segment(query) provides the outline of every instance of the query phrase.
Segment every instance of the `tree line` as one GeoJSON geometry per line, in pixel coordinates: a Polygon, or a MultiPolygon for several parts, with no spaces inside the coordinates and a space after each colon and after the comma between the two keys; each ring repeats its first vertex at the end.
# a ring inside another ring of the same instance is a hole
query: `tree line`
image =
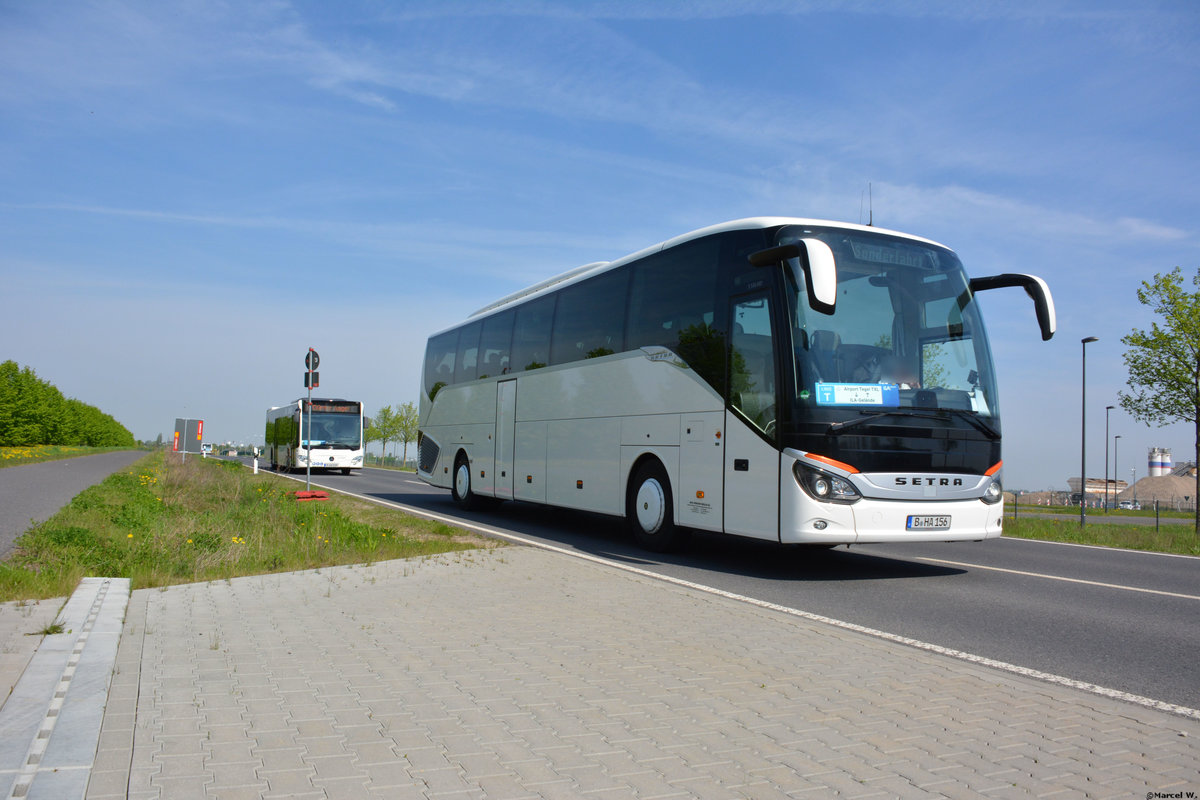
{"type": "Polygon", "coordinates": [[[67,398],[52,384],[39,378],[31,367],[22,367],[11,359],[0,364],[0,446],[23,446],[46,445],[106,447],[131,447],[136,444],[132,433],[109,415],[74,398],[67,398]]]}
{"type": "Polygon", "coordinates": [[[407,445],[417,438],[418,418],[418,411],[414,403],[406,402],[393,410],[390,405],[382,407],[371,417],[366,433],[366,441],[380,441],[385,455],[388,442],[403,443],[403,454],[401,463],[407,463],[407,445]]]}

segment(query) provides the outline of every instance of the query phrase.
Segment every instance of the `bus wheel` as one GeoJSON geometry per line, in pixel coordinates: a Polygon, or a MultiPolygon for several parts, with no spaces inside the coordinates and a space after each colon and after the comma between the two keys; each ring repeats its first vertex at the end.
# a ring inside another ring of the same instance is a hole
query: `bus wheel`
{"type": "Polygon", "coordinates": [[[482,507],[481,498],[471,490],[471,477],[469,461],[465,454],[460,454],[455,461],[452,488],[452,495],[456,504],[464,510],[474,510],[482,507]]]}
{"type": "Polygon", "coordinates": [[[630,484],[627,495],[626,520],[638,544],[645,549],[655,552],[667,552],[679,546],[686,537],[683,531],[676,527],[673,521],[673,505],[670,485],[664,470],[657,462],[648,462],[639,468],[630,484]]]}

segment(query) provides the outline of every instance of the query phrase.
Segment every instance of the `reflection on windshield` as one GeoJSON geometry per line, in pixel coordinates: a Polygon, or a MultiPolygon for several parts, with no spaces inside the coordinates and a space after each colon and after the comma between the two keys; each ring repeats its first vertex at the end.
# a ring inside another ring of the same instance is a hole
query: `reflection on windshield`
{"type": "Polygon", "coordinates": [[[360,447],[360,432],[358,415],[323,413],[312,413],[311,418],[311,433],[307,414],[302,422],[305,431],[311,440],[311,446],[346,447],[353,449],[360,447]]]}
{"type": "Polygon", "coordinates": [[[837,311],[831,317],[809,309],[803,287],[796,287],[794,308],[797,397],[801,404],[882,412],[889,408],[951,409],[986,416],[997,416],[995,385],[986,337],[959,261],[948,249],[876,233],[793,229],[781,241],[812,237],[825,241],[834,252],[838,269],[837,311]]]}

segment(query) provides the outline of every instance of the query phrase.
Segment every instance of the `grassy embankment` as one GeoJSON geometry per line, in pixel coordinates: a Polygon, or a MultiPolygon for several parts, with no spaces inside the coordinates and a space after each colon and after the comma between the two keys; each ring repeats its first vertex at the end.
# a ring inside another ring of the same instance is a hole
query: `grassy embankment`
{"type": "MultiPolygon", "coordinates": [[[[1022,538],[1178,554],[1200,556],[1200,539],[1190,524],[1162,524],[1156,531],[1155,526],[1118,522],[1106,523],[1099,521],[1104,512],[1088,512],[1088,524],[1081,529],[1078,508],[1071,515],[1061,514],[1058,519],[1033,517],[1032,513],[1046,513],[1046,507],[1021,507],[1015,520],[1009,511],[1004,520],[1004,535],[1013,538],[1022,538]]],[[[1153,511],[1129,511],[1109,511],[1112,517],[1147,516],[1153,520],[1153,511]]],[[[1172,517],[1193,518],[1190,513],[1169,512],[1172,517]]],[[[1167,518],[1167,512],[1163,512],[1162,517],[1167,518]]]]}
{"type": "Polygon", "coordinates": [[[440,523],[421,520],[381,506],[338,495],[321,502],[296,502],[297,483],[265,473],[254,475],[239,463],[195,458],[183,463],[158,451],[79,494],[65,509],[19,538],[16,551],[0,564],[0,601],[68,596],[84,576],[128,577],[133,589],[420,556],[499,544],[440,523]]]}

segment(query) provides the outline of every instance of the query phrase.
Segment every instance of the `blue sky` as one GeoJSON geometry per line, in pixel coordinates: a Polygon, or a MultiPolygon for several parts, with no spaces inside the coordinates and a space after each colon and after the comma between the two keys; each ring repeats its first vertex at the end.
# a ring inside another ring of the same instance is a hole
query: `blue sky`
{"type": "MultiPolygon", "coordinates": [[[[582,263],[612,259],[698,227],[747,216],[778,215],[865,222],[933,238],[956,250],[973,276],[1016,271],[1043,276],[1056,296],[1060,332],[1043,344],[1028,300],[1018,291],[988,293],[983,302],[1002,386],[1007,486],[1058,488],[1079,471],[1080,338],[1099,336],[1088,348],[1089,474],[1104,473],[1104,409],[1125,385],[1120,337],[1153,321],[1135,297],[1140,282],[1174,267],[1197,268],[1200,158],[1200,7],[1188,2],[749,2],[471,2],[0,2],[0,270],[5,324],[0,359],[15,359],[71,395],[111,413],[139,438],[169,437],[176,416],[202,416],[213,439],[258,440],[265,409],[303,395],[303,356],[311,345],[321,353],[321,392],[379,406],[416,400],[424,338],[499,296],[582,263]]],[[[1109,415],[1123,474],[1146,475],[1146,447],[1163,445],[1188,460],[1195,440],[1189,424],[1149,428],[1116,409],[1109,415]]]]}

